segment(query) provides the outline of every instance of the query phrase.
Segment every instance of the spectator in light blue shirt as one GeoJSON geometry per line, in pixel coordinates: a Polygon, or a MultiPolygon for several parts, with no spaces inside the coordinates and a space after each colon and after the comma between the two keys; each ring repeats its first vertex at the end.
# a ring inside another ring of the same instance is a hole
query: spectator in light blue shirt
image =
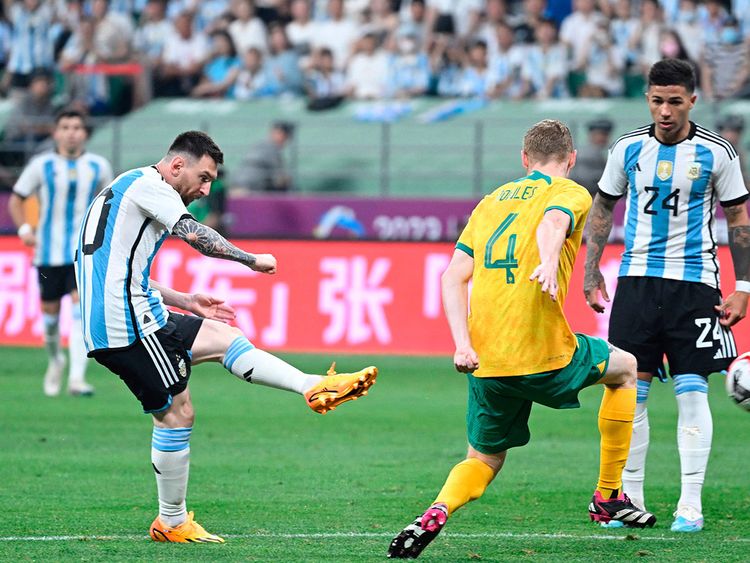
{"type": "Polygon", "coordinates": [[[243,57],[242,65],[237,76],[234,86],[234,97],[239,100],[248,100],[256,98],[275,96],[280,92],[281,87],[274,75],[270,72],[264,62],[264,55],[257,47],[252,47],[246,51],[243,57]]]}
{"type": "Polygon", "coordinates": [[[199,83],[191,92],[191,97],[232,97],[234,84],[238,74],[240,64],[234,43],[228,32],[216,30],[210,35],[212,51],[209,60],[205,63],[202,76],[199,83]]]}
{"type": "Polygon", "coordinates": [[[495,56],[490,58],[490,70],[488,78],[489,86],[489,91],[493,97],[511,99],[519,98],[522,92],[521,69],[524,64],[526,45],[522,44],[514,44],[514,29],[508,24],[504,22],[496,25],[496,36],[497,44],[495,56]]]}
{"type": "Polygon", "coordinates": [[[321,48],[312,52],[310,69],[305,74],[305,86],[308,97],[308,109],[315,110],[322,110],[334,108],[342,102],[346,93],[346,78],[343,72],[335,68],[333,52],[327,48],[321,48]]]}
{"type": "Polygon", "coordinates": [[[11,44],[9,61],[6,69],[11,88],[24,89],[29,86],[32,74],[36,69],[52,70],[54,63],[54,38],[52,30],[53,15],[51,6],[39,0],[26,0],[14,3],[6,0],[7,16],[12,26],[11,44]]]}
{"type": "Polygon", "coordinates": [[[172,24],[166,17],[166,2],[162,0],[149,0],[145,6],[134,34],[134,46],[144,63],[154,67],[158,62],[163,52],[165,40],[173,28],[172,24]]]}
{"type": "Polygon", "coordinates": [[[173,19],[179,14],[188,11],[194,14],[194,22],[196,31],[209,33],[216,29],[215,24],[219,19],[229,11],[230,5],[230,0],[169,0],[167,15],[169,19],[173,19]]]}
{"type": "Polygon", "coordinates": [[[635,44],[637,40],[636,34],[640,23],[638,19],[633,16],[630,0],[617,0],[615,7],[615,12],[614,16],[609,23],[609,29],[614,45],[619,51],[627,67],[635,66],[639,59],[639,54],[635,44]]]}
{"type": "Polygon", "coordinates": [[[420,96],[426,92],[429,81],[429,64],[426,54],[418,52],[418,37],[410,28],[402,28],[398,31],[396,42],[397,52],[390,57],[389,72],[389,79],[390,95],[394,97],[405,98],[420,96]]]}
{"type": "Polygon", "coordinates": [[[468,56],[467,63],[461,75],[458,95],[462,97],[471,97],[473,98],[486,96],[489,88],[488,72],[488,61],[487,46],[484,41],[479,40],[474,42],[468,49],[468,56]]]}
{"type": "Polygon", "coordinates": [[[269,55],[267,61],[267,69],[275,78],[279,84],[280,92],[296,95],[301,94],[303,89],[303,77],[300,65],[299,55],[291,46],[283,26],[277,22],[269,26],[269,55]]]}
{"type": "Polygon", "coordinates": [[[447,40],[445,47],[438,47],[433,54],[433,72],[437,71],[438,76],[437,91],[438,95],[442,97],[457,97],[461,95],[461,86],[465,57],[465,52],[458,42],[447,40]]]}
{"type": "Polygon", "coordinates": [[[567,85],[568,66],[566,48],[557,38],[557,32],[554,22],[550,20],[542,20],[537,27],[535,34],[538,44],[528,47],[522,71],[522,76],[524,83],[524,95],[542,100],[550,98],[563,98],[569,96],[567,85]]]}

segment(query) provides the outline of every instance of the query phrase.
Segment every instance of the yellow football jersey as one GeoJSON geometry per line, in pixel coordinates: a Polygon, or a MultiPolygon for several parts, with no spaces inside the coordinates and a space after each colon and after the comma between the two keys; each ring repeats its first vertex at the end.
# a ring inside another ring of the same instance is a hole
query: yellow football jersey
{"type": "Polygon", "coordinates": [[[583,229],[592,201],[587,190],[571,180],[560,177],[550,177],[535,171],[528,176],[505,184],[483,199],[474,210],[455,247],[474,258],[473,282],[470,301],[469,328],[473,347],[478,352],[480,368],[473,375],[480,377],[527,375],[559,369],[569,364],[576,346],[576,340],[563,313],[563,307],[576,256],[581,244],[583,229]],[[547,293],[543,293],[537,280],[528,280],[540,261],[535,232],[545,212],[552,209],[558,209],[570,215],[571,225],[561,252],[558,274],[559,289],[556,301],[552,301],[547,293]]]}

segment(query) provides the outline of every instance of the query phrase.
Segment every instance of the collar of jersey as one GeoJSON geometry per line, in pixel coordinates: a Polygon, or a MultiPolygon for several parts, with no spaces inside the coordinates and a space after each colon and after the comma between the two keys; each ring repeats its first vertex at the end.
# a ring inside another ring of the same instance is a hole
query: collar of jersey
{"type": "Polygon", "coordinates": [[[655,135],[655,123],[651,124],[648,132],[649,136],[654,138],[659,144],[666,146],[672,146],[677,145],[687,140],[691,140],[695,136],[697,128],[696,124],[690,120],[690,129],[688,134],[686,137],[675,143],[664,143],[658,140],[658,139],[655,135]]]}

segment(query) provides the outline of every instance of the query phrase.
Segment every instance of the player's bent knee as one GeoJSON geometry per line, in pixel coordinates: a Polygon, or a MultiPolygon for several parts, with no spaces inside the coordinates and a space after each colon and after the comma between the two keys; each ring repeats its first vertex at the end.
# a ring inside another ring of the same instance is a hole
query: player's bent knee
{"type": "Polygon", "coordinates": [[[637,361],[636,357],[632,354],[628,352],[622,351],[624,358],[623,360],[625,365],[624,374],[625,382],[632,384],[632,386],[636,386],[637,376],[637,361]]]}
{"type": "Polygon", "coordinates": [[[239,328],[230,326],[226,324],[211,320],[204,320],[200,330],[194,342],[192,350],[193,358],[192,363],[195,364],[207,361],[221,361],[230,345],[239,337],[245,337],[239,328]]]}
{"type": "Polygon", "coordinates": [[[636,386],[637,374],[637,360],[631,353],[615,348],[611,354],[608,368],[601,382],[607,385],[623,387],[628,388],[636,386]]]}
{"type": "Polygon", "coordinates": [[[195,418],[194,410],[190,402],[173,403],[168,410],[158,413],[153,413],[152,416],[158,422],[157,426],[171,428],[184,428],[193,426],[195,418]]]}

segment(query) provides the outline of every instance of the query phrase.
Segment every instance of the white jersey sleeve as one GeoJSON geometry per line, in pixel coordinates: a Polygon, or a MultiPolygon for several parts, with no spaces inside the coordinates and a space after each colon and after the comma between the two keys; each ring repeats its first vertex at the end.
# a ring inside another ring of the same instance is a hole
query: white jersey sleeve
{"type": "Polygon", "coordinates": [[[13,192],[23,198],[26,198],[34,194],[41,186],[43,182],[41,162],[40,158],[35,158],[25,167],[22,173],[13,187],[13,192]]]}
{"type": "Polygon", "coordinates": [[[626,192],[628,180],[624,166],[625,151],[626,143],[622,142],[618,142],[613,145],[609,152],[604,171],[598,185],[601,192],[612,198],[621,198],[626,192]]]}
{"type": "Polygon", "coordinates": [[[714,186],[719,200],[722,204],[742,201],[747,196],[748,191],[745,185],[738,156],[731,158],[725,155],[720,164],[715,170],[714,175],[714,186]]]}
{"type": "Polygon", "coordinates": [[[160,179],[155,181],[139,183],[133,187],[134,191],[132,195],[133,200],[145,215],[153,219],[162,225],[171,233],[176,223],[184,216],[191,216],[185,205],[176,190],[160,179]]]}

